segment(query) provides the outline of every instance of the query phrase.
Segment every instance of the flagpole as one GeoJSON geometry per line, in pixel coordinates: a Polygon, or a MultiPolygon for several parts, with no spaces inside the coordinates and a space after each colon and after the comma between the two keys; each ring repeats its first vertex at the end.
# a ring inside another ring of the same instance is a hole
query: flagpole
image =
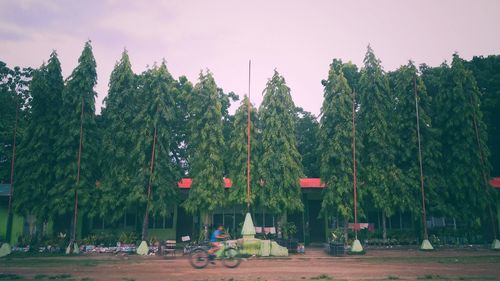
{"type": "Polygon", "coordinates": [[[248,213],[250,210],[250,168],[251,170],[250,163],[250,149],[251,151],[250,144],[250,115],[251,111],[250,102],[251,76],[251,60],[249,60],[249,64],[248,83],[248,102],[247,111],[248,109],[247,116],[247,205],[248,213]]]}
{"type": "Polygon", "coordinates": [[[247,211],[243,225],[241,233],[244,239],[253,239],[256,233],[252,218],[250,212],[251,197],[250,196],[250,172],[251,168],[250,163],[250,155],[251,151],[250,144],[250,132],[251,134],[250,125],[250,120],[251,108],[250,97],[251,65],[251,60],[249,60],[248,69],[249,73],[248,74],[248,98],[247,111],[248,109],[247,116],[247,211]]]}

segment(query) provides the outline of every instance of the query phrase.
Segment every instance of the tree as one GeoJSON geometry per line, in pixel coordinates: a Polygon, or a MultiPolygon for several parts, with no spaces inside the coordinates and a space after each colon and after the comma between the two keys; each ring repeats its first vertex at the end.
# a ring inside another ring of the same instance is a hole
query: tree
{"type": "Polygon", "coordinates": [[[23,136],[23,131],[30,116],[30,103],[31,99],[28,86],[31,79],[32,69],[16,67],[12,70],[7,67],[6,64],[0,61],[0,99],[1,103],[0,124],[0,165],[0,181],[10,182],[10,186],[8,204],[6,230],[6,240],[10,242],[13,214],[12,209],[16,160],[16,152],[17,138],[23,136]],[[11,168],[2,168],[2,166],[11,168]]]}
{"type": "Polygon", "coordinates": [[[130,153],[136,146],[136,141],[141,139],[136,136],[137,130],[132,124],[138,113],[137,80],[132,70],[131,65],[126,49],[122,54],[120,61],[116,63],[110,78],[108,94],[104,101],[106,106],[102,111],[102,121],[103,125],[101,129],[102,141],[101,149],[103,173],[99,204],[94,208],[94,212],[101,217],[105,216],[112,223],[117,221],[123,217],[130,208],[135,207],[134,200],[130,201],[128,197],[131,192],[131,187],[136,173],[139,168],[139,164],[130,153]]]}
{"type": "Polygon", "coordinates": [[[282,219],[286,219],[287,212],[296,211],[302,211],[303,207],[301,199],[301,192],[299,180],[302,175],[301,158],[296,146],[295,131],[295,106],[290,94],[290,88],[286,85],[285,80],[276,70],[273,77],[268,80],[264,93],[264,98],[259,110],[262,127],[262,156],[260,166],[260,173],[264,181],[264,185],[262,193],[262,201],[265,207],[269,208],[273,212],[282,216],[282,219]]]}
{"type": "MultiPolygon", "coordinates": [[[[353,92],[343,74],[342,65],[337,65],[332,63],[329,70],[328,79],[322,81],[324,88],[324,100],[322,108],[319,149],[321,157],[321,177],[322,181],[326,186],[323,191],[322,212],[326,214],[332,214],[337,213],[344,218],[346,223],[352,218],[354,213],[353,182],[354,177],[353,162],[353,92]]],[[[359,140],[356,145],[359,150],[359,140]]]]}
{"type": "Polygon", "coordinates": [[[431,71],[427,71],[426,77],[436,99],[434,111],[436,117],[434,119],[439,130],[442,156],[441,161],[446,178],[443,195],[448,203],[446,210],[447,215],[459,218],[470,227],[478,226],[476,218],[481,216],[489,205],[492,197],[487,193],[491,190],[486,185],[486,180],[489,176],[490,166],[488,160],[489,153],[486,143],[487,136],[479,101],[480,93],[472,72],[466,68],[461,58],[455,54],[450,68],[444,65],[434,71],[434,77],[429,77],[431,71]]]}
{"type": "Polygon", "coordinates": [[[417,69],[413,63],[409,62],[406,66],[402,66],[397,70],[388,75],[392,91],[396,101],[396,113],[393,119],[397,125],[395,128],[399,141],[396,148],[398,152],[398,156],[395,163],[404,175],[400,180],[397,202],[398,209],[402,212],[409,211],[419,218],[422,211],[422,202],[417,198],[421,198],[421,187],[416,120],[415,92],[417,90],[419,119],[421,139],[422,157],[426,202],[432,202],[432,208],[437,211],[440,207],[441,198],[436,195],[437,189],[440,184],[442,175],[439,158],[440,146],[437,137],[436,129],[428,113],[431,105],[431,100],[427,93],[425,85],[421,77],[419,77],[417,69]]]}
{"type": "Polygon", "coordinates": [[[176,83],[177,95],[175,99],[176,105],[177,121],[174,125],[173,131],[175,132],[176,144],[177,150],[173,152],[176,159],[176,162],[180,164],[183,176],[189,174],[190,167],[189,164],[189,156],[188,147],[190,136],[190,130],[189,126],[190,122],[190,116],[188,104],[190,96],[193,91],[193,84],[184,76],[180,76],[176,83]]]}
{"type": "Polygon", "coordinates": [[[364,67],[361,71],[361,75],[359,83],[360,99],[359,125],[360,135],[364,147],[361,153],[361,165],[363,168],[362,172],[366,190],[369,190],[375,206],[382,210],[383,238],[386,239],[386,231],[385,218],[393,215],[400,192],[396,190],[400,187],[401,173],[395,163],[397,154],[396,145],[396,133],[393,121],[394,111],[394,98],[391,97],[388,80],[383,71],[379,61],[376,57],[371,47],[369,45],[364,60],[364,67]]]}
{"type": "Polygon", "coordinates": [[[486,125],[488,133],[488,147],[491,153],[490,154],[489,161],[493,167],[491,171],[493,176],[500,176],[500,123],[497,121],[500,120],[500,55],[491,55],[487,57],[478,56],[478,57],[474,56],[470,62],[464,62],[468,68],[472,70],[479,89],[481,92],[480,98],[481,104],[481,109],[484,115],[484,121],[486,125]]]}
{"type": "Polygon", "coordinates": [[[29,88],[29,84],[31,80],[33,70],[30,68],[25,68],[15,67],[11,70],[4,62],[0,61],[0,182],[5,183],[10,183],[12,153],[13,147],[13,134],[16,121],[18,125],[17,135],[22,136],[24,128],[30,117],[30,106],[31,98],[29,88]]]}
{"type": "MultiPolygon", "coordinates": [[[[248,111],[248,104],[249,100],[246,96],[242,101],[234,116],[234,121],[232,128],[228,145],[229,149],[229,176],[232,182],[232,186],[229,192],[229,201],[235,204],[243,205],[247,203],[247,153],[248,129],[247,125],[248,111]]],[[[250,119],[250,133],[251,155],[250,162],[251,172],[250,181],[251,195],[250,199],[251,205],[259,204],[259,196],[261,189],[259,172],[258,168],[260,156],[259,149],[260,148],[259,141],[258,119],[257,110],[251,105],[250,119]]]]}
{"type": "Polygon", "coordinates": [[[318,149],[319,143],[318,139],[319,135],[319,123],[314,115],[309,112],[305,111],[301,108],[297,108],[296,132],[296,138],[297,148],[302,159],[301,163],[303,168],[305,177],[316,178],[320,176],[320,163],[318,149]]]}
{"type": "Polygon", "coordinates": [[[219,207],[223,206],[226,201],[223,178],[224,174],[224,145],[221,103],[212,73],[211,74],[208,70],[206,74],[200,73],[199,80],[189,98],[190,124],[191,131],[189,147],[191,172],[193,181],[191,187],[188,198],[184,203],[184,206],[190,213],[201,212],[205,225],[209,225],[209,214],[219,207]]]}
{"type": "Polygon", "coordinates": [[[177,151],[176,132],[172,129],[176,128],[177,116],[177,106],[175,100],[178,94],[174,79],[168,71],[164,61],[159,67],[155,66],[142,74],[139,82],[140,98],[137,105],[139,110],[133,121],[136,132],[133,136],[135,146],[130,155],[136,162],[138,167],[131,182],[132,189],[128,198],[129,203],[128,207],[141,206],[141,210],[145,210],[142,232],[142,240],[147,239],[147,234],[149,215],[165,217],[170,215],[170,211],[177,202],[178,196],[177,184],[181,177],[180,164],[175,156],[177,151]]]}
{"type": "Polygon", "coordinates": [[[90,41],[87,41],[79,59],[79,63],[67,80],[62,96],[62,105],[60,113],[60,126],[59,137],[56,145],[58,154],[56,170],[56,186],[49,191],[49,195],[53,203],[53,209],[54,215],[66,215],[73,211],[71,234],[71,241],[75,239],[76,234],[74,229],[78,218],[77,213],[79,208],[85,209],[95,190],[96,148],[95,138],[96,140],[95,101],[96,93],[94,89],[97,80],[96,65],[90,41]]]}
{"type": "MultiPolygon", "coordinates": [[[[46,198],[56,182],[56,176],[54,168],[57,164],[57,149],[55,145],[58,139],[60,114],[59,113],[62,103],[62,93],[64,86],[60,63],[56,51],[51,54],[47,65],[43,65],[35,71],[30,86],[32,99],[31,106],[31,117],[19,147],[17,158],[18,171],[16,177],[16,198],[14,206],[18,214],[32,215],[41,222],[47,222],[53,209],[52,202],[48,200],[40,200],[40,198],[46,198]]],[[[32,224],[29,231],[33,229],[32,224]]]]}

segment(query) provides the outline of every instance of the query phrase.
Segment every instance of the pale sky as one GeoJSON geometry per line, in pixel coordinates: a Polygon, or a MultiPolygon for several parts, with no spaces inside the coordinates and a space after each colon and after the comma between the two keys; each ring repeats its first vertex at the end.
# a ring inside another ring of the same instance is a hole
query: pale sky
{"type": "Polygon", "coordinates": [[[91,38],[97,65],[98,79],[96,104],[98,110],[107,92],[110,73],[124,48],[128,50],[134,72],[139,73],[155,62],[167,61],[167,65],[174,78],[184,74],[195,84],[200,70],[209,68],[213,73],[217,84],[227,92],[233,91],[242,97],[248,91],[248,60],[252,59],[252,101],[259,106],[267,79],[271,77],[275,68],[285,77],[296,105],[318,115],[324,98],[321,80],[326,78],[331,59],[338,58],[361,66],[367,45],[371,44],[386,71],[393,70],[410,60],[435,66],[450,58],[454,51],[467,60],[476,55],[500,54],[500,1],[494,0],[461,1],[457,0],[395,1],[255,1],[190,1],[138,1],[98,0],[85,1],[65,0],[0,0],[0,59],[11,67],[16,65],[37,67],[47,60],[52,50],[57,50],[65,79],[74,69],[85,42],[91,38]]]}

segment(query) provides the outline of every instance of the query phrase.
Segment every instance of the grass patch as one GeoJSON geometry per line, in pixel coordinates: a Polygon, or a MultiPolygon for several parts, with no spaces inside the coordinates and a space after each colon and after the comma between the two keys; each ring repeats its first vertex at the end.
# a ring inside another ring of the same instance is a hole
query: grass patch
{"type": "Polygon", "coordinates": [[[4,281],[5,280],[24,280],[21,276],[14,274],[6,274],[0,273],[0,280],[4,281]]]}
{"type": "Polygon", "coordinates": [[[330,276],[326,274],[322,274],[317,276],[311,277],[311,280],[332,280],[334,279],[330,277],[330,276]]]}
{"type": "Polygon", "coordinates": [[[364,258],[363,261],[381,263],[387,262],[388,263],[431,263],[454,264],[468,264],[491,263],[500,263],[500,256],[493,256],[474,256],[452,257],[427,257],[423,256],[417,257],[374,257],[364,258]]]}
{"type": "MultiPolygon", "coordinates": [[[[131,263],[140,262],[138,259],[137,261],[131,260],[99,259],[73,258],[69,257],[63,258],[50,258],[46,257],[40,258],[10,258],[0,259],[0,266],[9,267],[30,267],[28,268],[37,267],[55,267],[76,266],[93,267],[102,264],[127,263],[131,263]]],[[[39,278],[45,278],[42,276],[39,278]]],[[[42,280],[44,279],[37,279],[42,280]]]]}
{"type": "Polygon", "coordinates": [[[417,280],[448,280],[447,278],[443,277],[442,277],[439,275],[426,275],[418,277],[417,276],[417,280]]]}
{"type": "Polygon", "coordinates": [[[78,279],[72,278],[70,274],[63,274],[51,276],[43,275],[37,275],[32,279],[28,279],[18,275],[14,274],[1,274],[0,272],[0,280],[3,281],[29,281],[33,280],[34,281],[49,281],[53,280],[64,281],[93,281],[93,279],[86,278],[80,279],[78,279]]]}

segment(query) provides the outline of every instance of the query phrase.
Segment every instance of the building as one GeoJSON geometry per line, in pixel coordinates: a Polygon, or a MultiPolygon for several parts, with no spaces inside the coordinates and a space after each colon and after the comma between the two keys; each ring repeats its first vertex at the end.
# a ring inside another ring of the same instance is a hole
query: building
{"type": "MultiPolygon", "coordinates": [[[[288,222],[292,222],[296,227],[296,237],[307,244],[314,242],[324,242],[332,230],[339,226],[340,219],[331,214],[326,218],[320,215],[323,185],[319,178],[304,178],[299,180],[302,191],[302,201],[304,205],[304,211],[288,214],[288,222]]],[[[182,236],[198,237],[198,232],[202,227],[199,217],[186,212],[182,206],[173,206],[169,215],[162,217],[150,217],[148,235],[160,239],[175,239],[180,242],[182,236]]],[[[87,218],[84,214],[80,214],[78,226],[78,238],[85,237],[91,233],[108,232],[112,231],[127,232],[134,231],[139,233],[142,226],[142,220],[143,212],[139,211],[138,213],[129,213],[125,215],[122,221],[111,224],[104,218],[87,218]]],[[[243,222],[246,206],[233,206],[216,210],[213,214],[212,221],[214,225],[223,224],[230,231],[237,233],[243,222]]],[[[11,185],[5,184],[0,184],[0,240],[4,240],[6,236],[6,231],[8,207],[8,199],[11,185]]],[[[277,225],[276,217],[269,211],[261,208],[256,208],[252,211],[255,227],[273,227],[277,225]]],[[[28,219],[14,213],[10,243],[15,244],[19,236],[29,233],[28,219]]],[[[58,223],[57,218],[54,223],[49,222],[47,231],[48,235],[67,230],[67,219],[59,220],[65,223],[58,223]]],[[[186,200],[192,181],[188,178],[184,178],[178,184],[181,201],[186,200]]],[[[377,228],[381,225],[379,213],[366,211],[367,220],[377,228]]],[[[392,221],[393,225],[403,226],[403,221],[408,221],[400,213],[399,217],[395,216],[392,221]]],[[[490,185],[500,192],[500,178],[494,178],[490,181],[490,185]]],[[[228,179],[224,179],[225,188],[231,188],[232,182],[228,179]]],[[[500,201],[497,204],[498,222],[500,226],[500,201]]],[[[387,225],[391,225],[391,219],[387,225]]]]}

